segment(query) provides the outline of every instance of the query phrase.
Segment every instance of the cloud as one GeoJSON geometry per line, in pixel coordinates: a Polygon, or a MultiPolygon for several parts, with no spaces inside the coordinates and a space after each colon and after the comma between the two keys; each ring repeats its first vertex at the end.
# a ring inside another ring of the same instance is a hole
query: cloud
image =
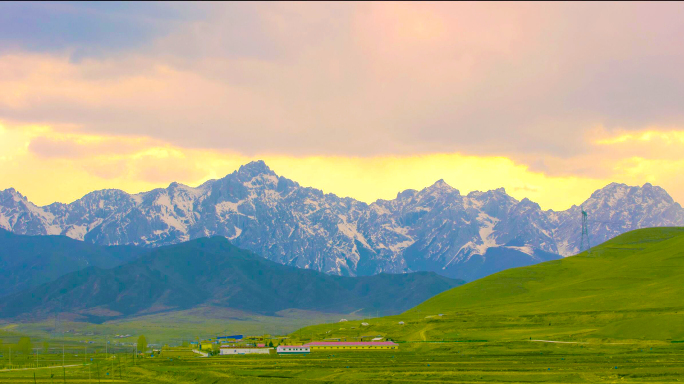
{"type": "Polygon", "coordinates": [[[678,22],[684,14],[684,6],[677,4],[464,4],[385,3],[379,4],[253,4],[199,7],[194,18],[174,20],[173,28],[147,38],[144,49],[133,46],[108,56],[86,57],[74,63],[68,52],[16,53],[3,55],[0,85],[7,92],[0,99],[0,117],[16,121],[78,124],[85,131],[97,134],[143,135],[185,147],[226,149],[247,154],[334,155],[373,156],[455,151],[476,155],[540,155],[572,156],[592,150],[583,136],[597,125],[613,129],[635,130],[650,126],[684,126],[684,114],[678,103],[684,96],[683,54],[684,26],[678,22]]]}
{"type": "Polygon", "coordinates": [[[94,56],[103,56],[131,49],[140,49],[147,43],[170,32],[175,25],[191,16],[198,16],[197,12],[191,13],[192,8],[177,5],[167,6],[160,3],[142,3],[46,2],[42,3],[28,2],[1,2],[0,7],[0,51],[26,50],[33,52],[59,52],[66,49],[71,51],[73,59],[94,56]]]}
{"type": "Polygon", "coordinates": [[[138,138],[102,137],[87,135],[77,136],[79,135],[56,135],[57,137],[42,136],[32,139],[28,146],[28,150],[32,153],[40,157],[47,158],[67,158],[76,159],[80,158],[131,153],[135,151],[152,145],[152,141],[138,138]]]}
{"type": "MultiPolygon", "coordinates": [[[[48,161],[77,168],[91,185],[117,186],[135,191],[173,181],[192,183],[223,175],[250,159],[265,158],[280,172],[313,186],[367,200],[390,196],[405,187],[420,188],[436,179],[450,177],[453,185],[463,190],[505,187],[517,196],[536,197],[543,206],[560,207],[575,200],[556,196],[542,202],[550,187],[576,194],[611,180],[643,185],[643,177],[670,188],[673,194],[684,198],[684,188],[672,170],[683,160],[679,136],[684,128],[684,71],[684,4],[674,3],[327,3],[79,4],[0,4],[0,119],[8,123],[1,160],[24,158],[36,167],[48,161]],[[326,178],[331,172],[365,181],[370,192],[326,178]],[[416,170],[406,181],[399,180],[405,169],[416,170]],[[486,171],[468,174],[466,164],[486,171]],[[503,173],[521,178],[517,181],[499,176],[503,173]]],[[[15,184],[6,171],[3,182],[15,184]]],[[[75,197],[75,187],[64,198],[75,197]]]]}
{"type": "MultiPolygon", "coordinates": [[[[370,203],[380,198],[391,199],[404,189],[423,189],[441,178],[464,194],[474,190],[487,190],[503,187],[516,199],[529,198],[547,209],[565,209],[573,204],[578,204],[595,190],[613,181],[637,185],[649,182],[663,186],[679,201],[684,201],[684,187],[678,174],[684,165],[683,159],[626,156],[610,151],[611,145],[589,155],[566,159],[552,158],[544,159],[549,168],[566,170],[555,174],[539,171],[505,156],[473,156],[455,153],[433,153],[417,155],[360,157],[346,156],[302,156],[259,154],[252,156],[219,150],[186,148],[143,138],[126,138],[74,133],[66,134],[51,130],[50,126],[0,126],[0,153],[7,154],[0,157],[0,188],[15,187],[40,205],[55,201],[70,202],[95,189],[116,188],[132,193],[164,187],[174,181],[195,186],[207,180],[224,177],[249,161],[263,159],[278,174],[315,188],[344,197],[348,196],[370,203]]],[[[633,137],[678,137],[678,132],[663,131],[662,135],[638,133],[633,137]]],[[[601,139],[610,143],[623,136],[618,135],[601,139]]],[[[684,150],[684,144],[676,144],[678,150],[684,150]]]]}

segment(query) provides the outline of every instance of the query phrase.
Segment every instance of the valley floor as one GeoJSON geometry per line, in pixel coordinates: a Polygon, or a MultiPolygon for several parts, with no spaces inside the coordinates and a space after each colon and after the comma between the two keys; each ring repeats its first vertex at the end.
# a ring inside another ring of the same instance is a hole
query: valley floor
{"type": "Polygon", "coordinates": [[[299,382],[326,383],[430,383],[447,382],[470,383],[494,382],[517,383],[672,383],[684,381],[684,343],[632,342],[571,344],[525,341],[512,342],[442,343],[402,343],[398,352],[354,352],[330,353],[316,352],[306,356],[238,356],[199,358],[147,358],[134,364],[131,359],[113,359],[76,367],[7,371],[0,371],[0,383],[35,383],[43,383],[61,382],[72,383],[97,383],[107,382],[130,383],[286,383],[299,382]]]}

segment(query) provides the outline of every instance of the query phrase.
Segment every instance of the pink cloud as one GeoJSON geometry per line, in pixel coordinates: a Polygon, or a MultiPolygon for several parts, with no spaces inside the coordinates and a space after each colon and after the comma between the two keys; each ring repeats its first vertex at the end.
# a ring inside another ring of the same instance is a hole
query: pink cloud
{"type": "MultiPolygon", "coordinates": [[[[207,19],[177,23],[179,27],[141,49],[73,62],[67,55],[18,53],[0,58],[0,116],[7,120],[75,124],[85,133],[149,137],[183,147],[229,150],[250,155],[261,153],[293,155],[372,155],[454,152],[479,155],[500,155],[537,160],[549,156],[564,158],[582,156],[595,150],[585,134],[598,124],[609,130],[638,130],[648,126],[684,126],[680,100],[684,99],[684,25],[684,6],[677,3],[513,3],[408,3],[310,4],[281,4],[215,5],[207,19]]],[[[45,155],[79,153],[74,144],[36,142],[31,149],[45,155]]]]}

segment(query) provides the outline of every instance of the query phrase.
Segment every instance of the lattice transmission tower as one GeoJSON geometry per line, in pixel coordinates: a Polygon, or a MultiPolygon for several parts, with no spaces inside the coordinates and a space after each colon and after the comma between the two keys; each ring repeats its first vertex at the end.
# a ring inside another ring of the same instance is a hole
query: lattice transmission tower
{"type": "Polygon", "coordinates": [[[580,252],[586,251],[590,254],[591,247],[589,239],[588,220],[588,215],[586,211],[581,206],[582,220],[581,243],[580,248],[580,252]],[[586,247],[584,246],[586,242],[586,247]]]}

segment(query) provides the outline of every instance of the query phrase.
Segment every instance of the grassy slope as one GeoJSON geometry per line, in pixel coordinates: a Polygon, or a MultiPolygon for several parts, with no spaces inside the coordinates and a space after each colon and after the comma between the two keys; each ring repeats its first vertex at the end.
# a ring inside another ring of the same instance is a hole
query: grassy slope
{"type": "Polygon", "coordinates": [[[361,335],[380,334],[400,340],[457,340],[476,339],[499,340],[543,339],[558,340],[627,339],[667,340],[684,338],[684,228],[648,228],[627,233],[594,248],[590,254],[585,253],[564,259],[505,271],[447,291],[432,298],[401,315],[376,319],[367,327],[360,327],[356,321],[346,324],[320,325],[304,331],[316,333],[320,337],[356,337],[361,335]],[[405,321],[405,326],[398,325],[398,321],[405,321]]]}
{"type": "Polygon", "coordinates": [[[508,270],[446,292],[426,301],[408,312],[451,310],[477,310],[491,313],[524,314],[597,310],[601,311],[679,307],[684,304],[684,228],[654,228],[635,231],[617,237],[599,246],[590,254],[584,253],[577,256],[523,268],[508,270]]]}

